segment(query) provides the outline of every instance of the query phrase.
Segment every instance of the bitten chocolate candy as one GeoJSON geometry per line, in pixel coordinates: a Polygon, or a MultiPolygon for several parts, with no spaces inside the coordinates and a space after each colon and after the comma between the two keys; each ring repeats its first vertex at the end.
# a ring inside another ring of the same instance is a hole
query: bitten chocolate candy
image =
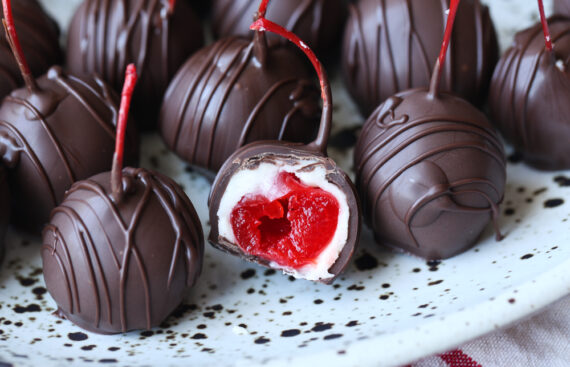
{"type": "MultiPolygon", "coordinates": [[[[19,226],[37,233],[49,219],[49,212],[62,201],[65,191],[76,181],[107,170],[111,164],[115,142],[115,119],[118,113],[118,97],[105,82],[97,78],[80,79],[63,73],[59,67],[54,67],[44,76],[37,80],[39,90],[31,92],[26,88],[15,90],[5,98],[0,108],[0,160],[8,169],[8,179],[10,187],[14,221],[19,226]]],[[[127,162],[134,163],[138,161],[138,139],[132,123],[133,129],[128,132],[126,158],[127,162]]]]}
{"type": "Polygon", "coordinates": [[[218,175],[212,187],[209,202],[211,230],[209,240],[214,247],[253,262],[302,278],[330,284],[348,265],[358,243],[360,232],[360,209],[354,186],[344,172],[337,167],[334,161],[299,144],[290,144],[282,142],[256,142],[242,148],[228,159],[218,175]]]}
{"type": "MultiPolygon", "coordinates": [[[[433,0],[360,0],[355,4],[350,5],[350,15],[344,33],[342,68],[344,79],[350,93],[364,115],[368,116],[380,103],[398,92],[411,88],[428,86],[443,37],[449,1],[433,0]]],[[[451,91],[477,105],[481,105],[486,99],[490,79],[499,55],[495,30],[487,7],[481,4],[479,0],[463,0],[457,14],[457,20],[449,50],[449,59],[444,69],[441,85],[443,91],[451,91]]]]}
{"type": "Polygon", "coordinates": [[[554,52],[546,51],[542,25],[538,24],[518,33],[511,48],[501,58],[492,79],[489,101],[492,120],[498,127],[507,140],[520,152],[527,163],[539,169],[553,170],[570,168],[570,156],[568,146],[570,136],[570,19],[560,16],[554,16],[548,20],[554,46],[554,52]]]}
{"type": "MultiPolygon", "coordinates": [[[[340,39],[342,28],[346,15],[346,8],[342,0],[280,0],[272,3],[268,10],[267,17],[282,25],[289,30],[293,32],[306,42],[309,46],[319,54],[330,53],[330,49],[336,47],[340,39]]],[[[254,34],[249,30],[249,26],[257,11],[259,0],[213,0],[213,19],[212,26],[215,37],[220,38],[231,36],[239,36],[251,38],[254,34]]],[[[268,35],[269,42],[281,41],[276,35],[268,35]]]]}
{"type": "Polygon", "coordinates": [[[185,290],[194,284],[200,274],[203,256],[203,234],[199,219],[191,203],[180,187],[170,179],[160,174],[142,169],[126,168],[122,170],[124,195],[121,200],[116,200],[112,193],[110,172],[103,173],[73,185],[62,204],[53,211],[50,223],[44,230],[42,253],[44,275],[47,288],[58,305],[58,314],[86,330],[105,334],[118,333],[136,329],[149,329],[159,325],[181,302],[185,290]]]}
{"type": "MultiPolygon", "coordinates": [[[[33,76],[39,76],[45,73],[50,67],[63,61],[63,55],[59,43],[59,29],[55,21],[48,16],[36,0],[19,0],[13,2],[12,9],[15,25],[33,76]]],[[[13,90],[24,84],[20,71],[12,53],[3,27],[0,24],[0,100],[6,96],[13,90]]],[[[3,10],[0,5],[0,17],[4,17],[3,10]]]]}
{"type": "Polygon", "coordinates": [[[494,129],[481,112],[467,102],[457,97],[443,93],[433,97],[426,89],[414,89],[389,98],[373,113],[364,126],[356,147],[355,155],[356,183],[364,208],[365,219],[374,232],[377,241],[381,244],[397,248],[428,259],[441,259],[450,257],[467,249],[475,242],[490,220],[498,216],[498,205],[503,199],[506,177],[506,164],[503,148],[494,129]]]}
{"type": "Polygon", "coordinates": [[[319,121],[319,92],[312,82],[311,75],[307,70],[305,62],[297,51],[280,44],[267,47],[259,40],[249,41],[235,37],[220,40],[193,55],[179,71],[166,92],[160,116],[160,128],[161,134],[168,147],[190,164],[216,173],[227,158],[239,148],[253,141],[275,139],[296,142],[309,142],[314,139],[319,121]]]}
{"type": "Polygon", "coordinates": [[[141,75],[133,99],[132,112],[139,127],[147,129],[156,127],[161,101],[170,81],[178,69],[190,55],[203,45],[202,25],[186,0],[175,1],[175,9],[170,9],[169,1],[163,0],[85,0],[74,15],[68,34],[67,51],[67,66],[71,74],[82,76],[90,76],[94,72],[110,83],[119,93],[123,85],[125,67],[130,63],[135,63],[141,75]]]}

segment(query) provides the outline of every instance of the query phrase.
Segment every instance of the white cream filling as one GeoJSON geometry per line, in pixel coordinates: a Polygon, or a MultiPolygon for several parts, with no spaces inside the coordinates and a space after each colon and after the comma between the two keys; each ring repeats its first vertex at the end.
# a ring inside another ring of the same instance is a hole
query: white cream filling
{"type": "Polygon", "coordinates": [[[237,245],[237,241],[230,221],[231,213],[235,207],[243,197],[249,194],[262,195],[272,201],[281,197],[288,192],[273,185],[280,172],[294,173],[302,183],[308,186],[320,188],[334,196],[337,200],[339,205],[339,212],[337,226],[334,237],[317,258],[314,264],[310,264],[298,269],[285,267],[273,262],[269,264],[274,268],[280,269],[294,277],[315,280],[326,279],[334,276],[327,271],[336,261],[346,242],[348,237],[349,210],[346,196],[338,186],[329,182],[326,178],[327,171],[321,162],[314,159],[306,159],[299,162],[295,165],[282,161],[273,161],[269,163],[262,162],[253,169],[243,169],[233,175],[222,198],[217,214],[219,235],[237,245]],[[303,168],[309,166],[313,166],[305,172],[303,168]]]}

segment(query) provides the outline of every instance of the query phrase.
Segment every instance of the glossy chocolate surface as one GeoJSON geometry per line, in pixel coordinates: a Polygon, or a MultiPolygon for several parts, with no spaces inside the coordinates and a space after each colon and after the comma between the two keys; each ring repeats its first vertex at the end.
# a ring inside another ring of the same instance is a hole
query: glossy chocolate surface
{"type": "Polygon", "coordinates": [[[6,177],[6,173],[2,166],[0,166],[0,264],[2,261],[4,256],[5,248],[5,237],[8,226],[9,221],[10,209],[10,202],[9,191],[6,177]]]}
{"type": "MultiPolygon", "coordinates": [[[[345,30],[343,45],[342,68],[347,88],[363,114],[367,116],[389,97],[397,93],[411,88],[428,86],[443,37],[449,2],[440,0],[361,0],[349,6],[350,14],[345,30]]],[[[487,7],[481,4],[479,0],[463,0],[460,4],[441,84],[441,91],[453,91],[476,105],[481,105],[486,99],[489,82],[499,55],[498,45],[494,27],[487,7]]]]}
{"type": "Polygon", "coordinates": [[[506,163],[503,148],[493,127],[481,112],[467,102],[457,97],[443,93],[434,98],[424,89],[414,89],[391,97],[374,112],[364,126],[355,151],[356,184],[363,204],[365,219],[374,232],[378,243],[403,250],[428,259],[441,259],[450,257],[467,249],[474,243],[492,218],[498,215],[498,205],[503,199],[506,177],[505,167],[506,163]]]}
{"type": "Polygon", "coordinates": [[[299,144],[293,144],[282,142],[263,141],[250,144],[242,148],[230,157],[221,169],[215,180],[210,193],[209,202],[209,209],[211,229],[208,241],[215,247],[221,250],[267,267],[271,267],[268,260],[244,253],[240,247],[219,235],[218,225],[219,219],[217,214],[223,196],[233,175],[244,169],[253,169],[261,163],[271,163],[276,160],[288,161],[293,164],[305,160],[317,160],[327,171],[327,178],[329,182],[337,186],[346,196],[349,210],[348,237],[344,246],[335,263],[327,271],[334,276],[321,281],[330,285],[349,263],[358,243],[360,236],[360,206],[356,196],[356,189],[346,174],[339,168],[333,160],[317,153],[299,144]]]}
{"type": "MultiPolygon", "coordinates": [[[[0,160],[8,169],[8,179],[10,186],[14,220],[19,227],[38,233],[43,225],[48,222],[50,211],[62,201],[65,192],[74,182],[108,170],[111,166],[115,143],[115,120],[118,113],[118,98],[108,85],[99,78],[81,79],[66,75],[59,67],[54,67],[44,76],[37,80],[40,90],[31,94],[24,88],[13,91],[3,102],[0,108],[0,160]]],[[[129,164],[138,161],[138,140],[132,123],[131,128],[127,135],[125,158],[129,164]]]]}
{"type": "Polygon", "coordinates": [[[568,16],[570,17],[570,0],[555,0],[554,3],[554,13],[563,15],[568,16]]]}
{"type": "MultiPolygon", "coordinates": [[[[267,11],[267,18],[283,26],[297,35],[313,49],[317,54],[325,54],[337,45],[341,36],[342,26],[346,17],[346,7],[341,0],[281,0],[272,2],[267,11]]],[[[259,0],[213,0],[212,5],[213,19],[212,26],[215,37],[220,38],[230,36],[240,36],[252,39],[253,33],[248,29],[258,9],[259,0]]],[[[286,41],[274,35],[268,35],[268,41],[273,42],[282,42],[286,45],[286,41]]]]}
{"type": "Polygon", "coordinates": [[[264,49],[265,61],[257,57],[256,42],[238,38],[227,38],[218,41],[194,54],[177,74],[166,93],[160,115],[160,131],[165,142],[176,154],[194,166],[217,172],[227,158],[239,148],[253,141],[274,139],[297,142],[311,142],[315,136],[320,116],[319,93],[313,82],[299,51],[280,45],[275,45],[264,49]]]}
{"type": "MultiPolygon", "coordinates": [[[[12,10],[16,29],[32,74],[37,77],[45,73],[50,67],[63,61],[63,55],[59,43],[59,29],[55,21],[48,16],[36,0],[20,0],[12,2],[12,10]]],[[[13,90],[23,85],[23,80],[19,69],[10,47],[3,27],[0,24],[0,100],[6,96],[13,90]]],[[[3,17],[3,10],[0,6],[0,16],[3,17]]]]}
{"type": "Polygon", "coordinates": [[[124,71],[128,63],[135,63],[140,76],[134,96],[131,110],[140,128],[155,128],[162,98],[172,77],[189,56],[203,45],[203,31],[199,20],[191,8],[188,1],[176,1],[175,9],[169,14],[167,0],[87,0],[78,8],[70,26],[68,40],[67,67],[73,75],[86,76],[96,73],[113,86],[120,93],[124,80],[124,71]]]}
{"type": "Polygon", "coordinates": [[[202,228],[198,217],[191,203],[181,188],[172,180],[160,174],[142,169],[124,168],[123,173],[124,196],[118,202],[111,193],[110,172],[99,174],[87,180],[78,182],[69,190],[63,203],[53,211],[50,223],[44,231],[42,253],[44,274],[47,289],[58,304],[58,314],[89,331],[106,334],[125,332],[136,329],[149,329],[159,325],[181,302],[186,289],[194,285],[201,271],[204,246],[202,228]]]}
{"type": "Polygon", "coordinates": [[[489,102],[492,120],[499,128],[505,137],[520,152],[527,163],[539,169],[554,170],[570,168],[570,156],[568,146],[570,136],[570,18],[555,16],[548,20],[554,47],[553,53],[546,50],[541,23],[518,33],[511,48],[503,55],[495,71],[492,81],[489,102]]]}

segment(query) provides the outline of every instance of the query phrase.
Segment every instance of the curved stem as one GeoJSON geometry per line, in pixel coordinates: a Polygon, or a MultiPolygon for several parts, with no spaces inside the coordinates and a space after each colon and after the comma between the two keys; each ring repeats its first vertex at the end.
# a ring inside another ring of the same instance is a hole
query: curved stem
{"type": "Polygon", "coordinates": [[[8,42],[11,48],[27,88],[30,93],[32,93],[39,90],[38,86],[30,70],[26,60],[15,28],[12,11],[11,0],[2,0],[4,17],[2,20],[6,34],[8,42]]]}
{"type": "Polygon", "coordinates": [[[127,66],[125,80],[123,88],[120,108],[118,117],[116,139],[116,144],[111,174],[111,188],[114,199],[119,203],[123,195],[122,178],[122,170],[126,129],[128,118],[128,112],[130,107],[132,96],[137,80],[137,74],[135,64],[130,64],[127,66]]]}
{"type": "Polygon", "coordinates": [[[264,18],[258,18],[249,28],[255,30],[269,31],[277,34],[287,39],[299,47],[307,56],[310,60],[318,74],[321,88],[321,94],[323,101],[323,106],[321,120],[318,133],[316,139],[307,145],[309,149],[318,151],[326,155],[327,145],[332,123],[332,94],[328,78],[321,63],[313,52],[298,36],[279,25],[264,18]]]}

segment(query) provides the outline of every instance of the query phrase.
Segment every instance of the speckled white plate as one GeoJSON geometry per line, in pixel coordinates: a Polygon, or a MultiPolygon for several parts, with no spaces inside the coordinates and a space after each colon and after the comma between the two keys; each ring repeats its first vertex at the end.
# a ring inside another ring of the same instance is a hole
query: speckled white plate
{"type": "MultiPolygon", "coordinates": [[[[64,366],[74,364],[125,366],[289,365],[372,366],[405,364],[424,356],[450,349],[468,340],[526,317],[570,292],[570,172],[538,173],[520,163],[511,162],[508,167],[509,178],[501,225],[508,238],[497,244],[490,228],[477,246],[466,253],[441,263],[433,263],[383,250],[374,245],[370,232],[365,230],[360,248],[352,265],[332,287],[298,280],[246,263],[207,247],[204,271],[201,281],[171,318],[155,330],[115,336],[102,336],[88,333],[51,315],[56,306],[44,289],[39,252],[40,240],[11,232],[8,239],[7,257],[0,271],[0,366],[64,366]]],[[[169,174],[183,185],[200,213],[206,231],[206,201],[209,184],[166,150],[157,135],[144,138],[143,165],[169,174]]],[[[534,1],[494,0],[490,3],[504,47],[514,32],[536,20],[534,1]]],[[[334,82],[337,132],[333,142],[338,146],[351,140],[351,127],[363,123],[339,82],[334,82]]],[[[62,23],[71,13],[70,0],[44,0],[51,10],[57,10],[62,23]]],[[[350,168],[350,151],[335,149],[331,154],[350,168]]]]}

